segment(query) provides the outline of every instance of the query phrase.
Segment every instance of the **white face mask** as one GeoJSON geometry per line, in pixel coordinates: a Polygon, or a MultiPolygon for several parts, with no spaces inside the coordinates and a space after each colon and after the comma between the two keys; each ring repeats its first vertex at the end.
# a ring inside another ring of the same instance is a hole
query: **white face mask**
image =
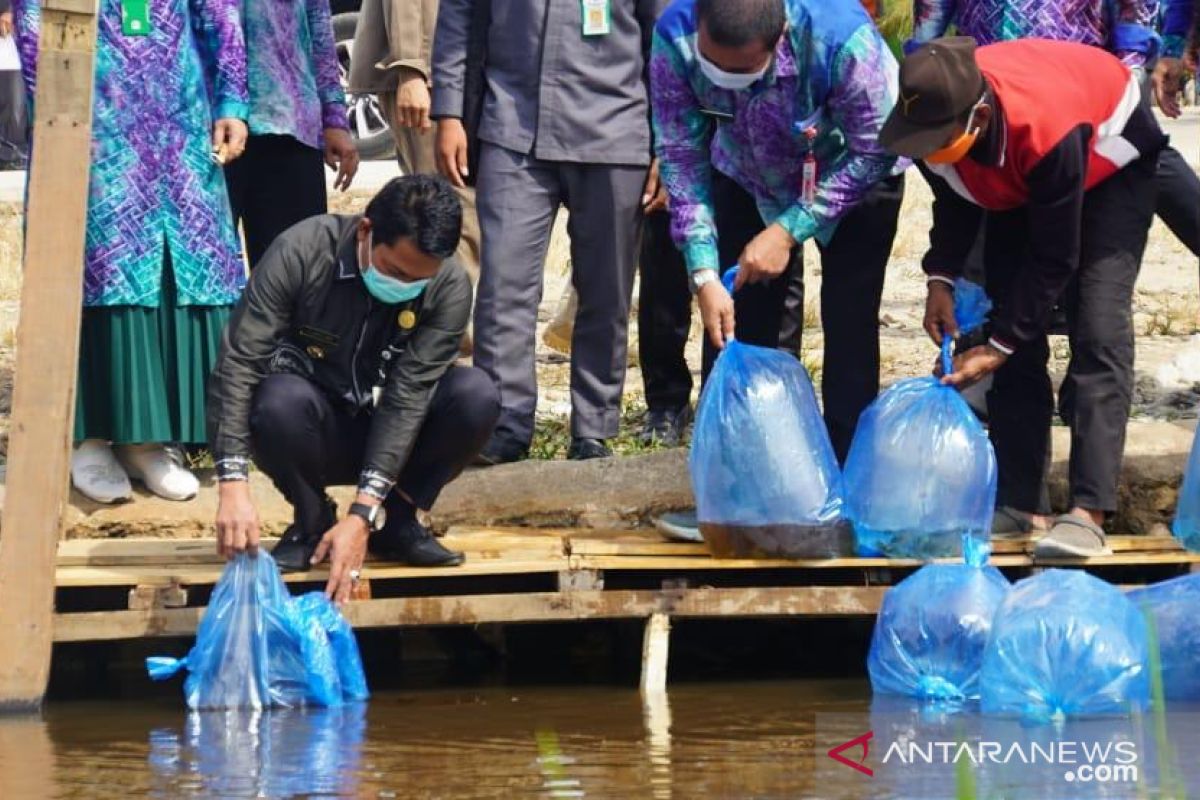
{"type": "Polygon", "coordinates": [[[720,88],[735,91],[745,90],[764,77],[770,64],[769,60],[760,70],[750,73],[733,73],[725,71],[707,59],[697,47],[697,56],[701,72],[711,83],[720,88]]]}

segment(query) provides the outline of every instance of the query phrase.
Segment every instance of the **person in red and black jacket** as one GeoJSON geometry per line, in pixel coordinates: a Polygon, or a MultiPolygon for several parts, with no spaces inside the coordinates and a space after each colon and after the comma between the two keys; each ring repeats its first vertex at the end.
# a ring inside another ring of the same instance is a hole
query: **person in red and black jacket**
{"type": "Polygon", "coordinates": [[[896,154],[918,160],[935,193],[931,246],[922,263],[929,279],[925,327],[934,341],[955,334],[953,285],[984,218],[986,226],[986,289],[994,304],[988,343],[960,353],[944,382],[961,388],[995,372],[987,404],[999,469],[997,533],[1050,528],[1035,549],[1038,555],[1091,555],[1108,551],[1101,524],[1114,511],[1133,383],[1132,295],[1154,210],[1156,161],[1167,140],[1141,96],[1138,81],[1117,58],[1099,49],[1079,44],[1028,39],[977,48],[973,39],[958,37],[936,40],[912,53],[900,68],[900,100],[881,133],[881,143],[896,154]],[[1050,520],[1046,485],[1054,395],[1047,368],[1049,350],[1046,333],[1052,310],[1061,296],[1067,312],[1071,359],[1059,396],[1059,413],[1072,430],[1070,465],[1070,512],[1050,520]]]}

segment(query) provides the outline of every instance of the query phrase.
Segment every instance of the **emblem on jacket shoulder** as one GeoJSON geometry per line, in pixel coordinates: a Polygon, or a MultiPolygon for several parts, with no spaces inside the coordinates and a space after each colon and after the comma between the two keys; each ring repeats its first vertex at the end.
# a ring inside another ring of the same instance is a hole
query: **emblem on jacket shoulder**
{"type": "Polygon", "coordinates": [[[318,360],[324,359],[325,355],[325,352],[323,348],[315,344],[307,346],[306,351],[307,355],[312,358],[318,360]]]}

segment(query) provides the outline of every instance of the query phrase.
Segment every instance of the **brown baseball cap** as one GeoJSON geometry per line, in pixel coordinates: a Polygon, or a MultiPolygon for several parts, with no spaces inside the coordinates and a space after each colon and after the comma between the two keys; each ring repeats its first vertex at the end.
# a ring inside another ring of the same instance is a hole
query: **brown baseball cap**
{"type": "Polygon", "coordinates": [[[983,92],[984,80],[975,60],[976,41],[970,37],[945,37],[920,47],[904,59],[899,70],[899,99],[880,132],[879,141],[888,150],[897,155],[920,160],[944,146],[958,125],[959,118],[973,107],[983,92]]]}

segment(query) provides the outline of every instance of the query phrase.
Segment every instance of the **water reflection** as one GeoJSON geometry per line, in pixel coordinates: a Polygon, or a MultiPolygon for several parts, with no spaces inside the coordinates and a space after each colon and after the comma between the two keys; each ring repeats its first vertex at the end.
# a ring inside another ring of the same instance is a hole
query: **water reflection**
{"type": "Polygon", "coordinates": [[[646,733],[646,748],[651,770],[650,779],[651,796],[656,800],[671,800],[673,785],[671,751],[671,731],[672,723],[670,703],[667,691],[649,693],[643,697],[643,716],[646,733]]]}
{"type": "Polygon", "coordinates": [[[46,727],[40,716],[19,716],[7,717],[0,715],[0,798],[47,798],[57,795],[54,776],[55,764],[52,744],[47,734],[46,727]]]}
{"type": "Polygon", "coordinates": [[[153,775],[152,796],[171,798],[189,794],[205,797],[287,797],[310,794],[336,796],[357,794],[366,721],[364,704],[329,709],[256,711],[190,712],[182,729],[158,728],[150,730],[148,764],[153,775]]]}
{"type": "MultiPolygon", "coordinates": [[[[368,705],[343,709],[254,713],[182,713],[177,698],[160,702],[64,703],[48,707],[45,723],[0,721],[0,799],[130,797],[184,798],[297,797],[508,798],[744,798],[954,798],[957,789],[954,771],[879,770],[884,740],[1035,740],[1047,732],[943,708],[870,702],[865,682],[857,681],[678,684],[666,694],[641,697],[634,687],[506,687],[377,694],[368,705]],[[873,730],[870,758],[876,773],[870,778],[825,756],[831,747],[873,730]]],[[[1029,770],[1006,773],[986,767],[974,773],[980,796],[1054,800],[1073,796],[1062,777],[1029,770]]],[[[1114,743],[1136,739],[1141,764],[1155,765],[1159,753],[1150,721],[1123,720],[1102,729],[1079,724],[1056,735],[1114,743]]],[[[1164,740],[1175,749],[1188,789],[1194,792],[1200,752],[1200,715],[1171,712],[1164,740]]],[[[1150,772],[1150,782],[1130,789],[1088,787],[1074,796],[1134,797],[1159,783],[1150,772]]]]}

